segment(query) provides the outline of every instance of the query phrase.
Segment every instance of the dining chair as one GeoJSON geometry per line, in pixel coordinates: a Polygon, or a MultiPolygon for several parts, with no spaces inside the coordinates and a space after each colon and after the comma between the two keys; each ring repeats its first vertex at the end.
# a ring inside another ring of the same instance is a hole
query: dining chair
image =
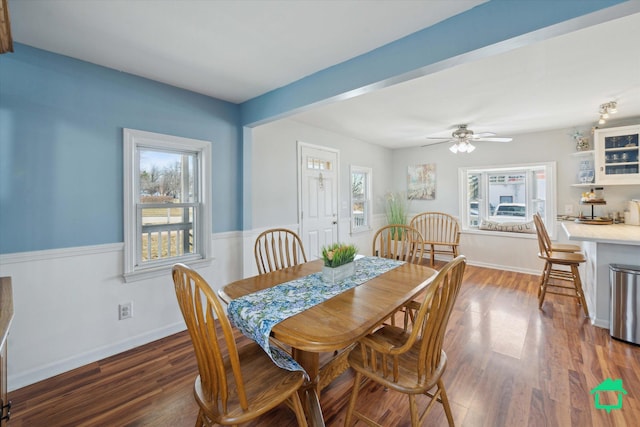
{"type": "Polygon", "coordinates": [[[574,298],[581,304],[585,315],[589,317],[588,309],[581,282],[579,271],[579,265],[587,261],[582,253],[578,252],[554,251],[548,236],[544,231],[545,230],[540,216],[534,216],[534,220],[539,248],[538,257],[544,261],[544,267],[540,278],[538,290],[539,309],[543,309],[542,308],[546,294],[552,294],[574,298]],[[556,282],[569,282],[570,285],[560,284],[556,282]]]}
{"type": "Polygon", "coordinates": [[[380,257],[400,260],[412,263],[421,263],[424,249],[424,239],[420,232],[415,228],[411,226],[402,224],[390,224],[383,227],[376,231],[373,238],[372,255],[380,257]]]}
{"type": "MultiPolygon", "coordinates": [[[[424,240],[420,232],[416,229],[408,225],[398,224],[392,224],[380,228],[375,234],[373,238],[372,254],[375,256],[403,261],[418,264],[422,263],[424,248],[424,240]]],[[[395,317],[398,312],[403,312],[404,324],[405,329],[413,323],[414,315],[420,305],[415,301],[410,301],[390,316],[391,325],[395,325],[395,317]]]]}
{"type": "Polygon", "coordinates": [[[410,225],[419,230],[424,239],[425,253],[430,253],[430,265],[434,267],[435,254],[446,254],[450,255],[454,258],[459,255],[458,247],[460,242],[460,225],[456,218],[451,215],[440,212],[423,212],[414,216],[410,221],[410,225]]]}
{"type": "Polygon", "coordinates": [[[557,252],[580,252],[582,248],[578,245],[568,244],[553,243],[550,238],[545,225],[539,213],[534,213],[533,217],[536,230],[540,230],[541,233],[546,245],[551,248],[552,251],[557,252]]]}
{"type": "Polygon", "coordinates": [[[437,401],[443,405],[449,426],[453,426],[454,422],[442,377],[447,365],[447,356],[442,347],[448,321],[460,289],[466,264],[466,259],[462,254],[444,266],[427,289],[416,317],[414,327],[409,331],[390,325],[385,325],[358,341],[358,345],[349,355],[348,360],[355,373],[352,391],[345,419],[345,426],[349,426],[354,417],[370,425],[381,426],[377,422],[355,409],[363,377],[379,384],[388,389],[408,395],[411,426],[419,426],[437,401]],[[416,395],[425,395],[431,398],[423,413],[419,414],[416,395]]]}
{"type": "Polygon", "coordinates": [[[294,232],[290,230],[282,228],[267,229],[259,235],[255,241],[254,250],[255,258],[259,274],[263,274],[269,272],[289,267],[306,262],[307,260],[303,245],[299,236],[294,232]]]}
{"type": "Polygon", "coordinates": [[[173,265],[172,273],[177,299],[191,338],[197,360],[199,373],[194,382],[194,396],[199,408],[196,427],[218,424],[227,425],[236,425],[256,418],[284,402],[294,411],[299,426],[307,426],[306,419],[298,392],[304,381],[304,374],[300,371],[287,371],[276,366],[263,349],[255,342],[238,347],[236,343],[231,325],[220,302],[215,293],[204,279],[196,272],[184,264],[173,265]]]}

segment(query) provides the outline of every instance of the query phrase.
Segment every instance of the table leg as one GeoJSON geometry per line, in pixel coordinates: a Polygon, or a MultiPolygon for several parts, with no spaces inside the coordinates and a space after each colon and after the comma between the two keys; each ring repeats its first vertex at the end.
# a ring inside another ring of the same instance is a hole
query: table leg
{"type": "Polygon", "coordinates": [[[292,354],[295,359],[306,371],[309,376],[309,381],[304,385],[300,391],[300,396],[302,401],[309,425],[312,426],[324,427],[325,425],[319,400],[319,353],[303,351],[298,349],[292,348],[292,354]]]}

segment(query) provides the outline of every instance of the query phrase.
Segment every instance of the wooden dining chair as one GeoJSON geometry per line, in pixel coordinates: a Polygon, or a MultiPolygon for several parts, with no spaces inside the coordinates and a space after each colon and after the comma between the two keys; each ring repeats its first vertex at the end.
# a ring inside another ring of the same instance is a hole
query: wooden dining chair
{"type": "Polygon", "coordinates": [[[465,256],[458,256],[442,268],[437,276],[427,289],[411,331],[406,331],[396,326],[386,325],[361,339],[356,347],[349,355],[348,360],[355,373],[352,392],[345,419],[345,426],[350,426],[353,416],[369,425],[381,425],[355,409],[363,377],[379,384],[386,388],[408,395],[411,426],[419,426],[433,407],[436,401],[442,403],[450,427],[454,422],[442,377],[447,364],[447,357],[442,347],[448,321],[460,289],[466,264],[465,256]],[[432,399],[420,415],[415,396],[424,394],[432,399]]]}
{"type": "Polygon", "coordinates": [[[199,274],[184,264],[175,264],[172,273],[177,299],[191,338],[197,360],[199,373],[194,382],[194,396],[199,408],[196,426],[210,426],[214,424],[235,425],[252,420],[283,403],[287,404],[294,412],[299,426],[307,426],[306,419],[298,392],[304,381],[304,374],[300,371],[288,371],[277,367],[262,348],[254,342],[237,348],[232,328],[223,308],[215,293],[199,274]]]}
{"type": "Polygon", "coordinates": [[[579,265],[587,260],[581,252],[554,251],[549,238],[544,231],[545,230],[540,216],[534,216],[534,218],[539,248],[538,257],[544,261],[544,267],[540,278],[538,290],[539,309],[543,309],[542,308],[546,294],[552,294],[574,298],[581,304],[585,315],[589,317],[588,309],[581,282],[579,271],[579,265]],[[560,284],[567,281],[571,285],[560,284]]]}
{"type": "Polygon", "coordinates": [[[423,257],[424,247],[424,239],[420,232],[415,228],[408,225],[398,224],[392,224],[380,228],[374,235],[373,239],[372,254],[376,256],[391,259],[395,259],[413,263],[421,263],[423,257]]]}
{"type": "MultiPolygon", "coordinates": [[[[424,240],[420,232],[413,227],[401,224],[392,224],[380,228],[375,234],[373,239],[372,254],[383,258],[394,259],[417,264],[422,263],[424,250],[424,240]]],[[[395,326],[395,320],[397,312],[402,312],[403,316],[404,328],[406,329],[413,323],[414,317],[419,305],[416,301],[410,301],[391,315],[390,320],[391,324],[395,326]]]]}
{"type": "Polygon", "coordinates": [[[290,230],[282,228],[275,228],[264,231],[260,234],[255,241],[254,250],[255,258],[259,274],[263,274],[269,272],[289,267],[306,262],[307,260],[303,245],[299,236],[294,232],[290,230]]]}
{"type": "Polygon", "coordinates": [[[410,222],[411,226],[419,230],[424,239],[425,254],[430,253],[430,265],[434,267],[435,254],[444,254],[451,255],[454,259],[459,253],[458,248],[460,241],[460,226],[456,218],[451,215],[440,212],[422,212],[413,217],[410,222]]]}
{"type": "Polygon", "coordinates": [[[535,213],[533,217],[536,230],[539,230],[542,235],[542,237],[545,241],[546,246],[550,247],[553,252],[581,252],[581,247],[577,245],[570,244],[566,244],[554,243],[552,242],[542,219],[539,213],[535,213]]]}

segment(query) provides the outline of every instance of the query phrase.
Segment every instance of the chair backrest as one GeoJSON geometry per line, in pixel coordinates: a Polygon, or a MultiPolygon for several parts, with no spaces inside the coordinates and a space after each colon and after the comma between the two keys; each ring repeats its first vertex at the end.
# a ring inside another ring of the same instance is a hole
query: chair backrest
{"type": "Polygon", "coordinates": [[[375,234],[373,239],[372,254],[380,257],[405,261],[411,263],[421,263],[424,251],[424,241],[420,232],[413,227],[407,225],[397,224],[392,224],[380,228],[375,234]]]}
{"type": "Polygon", "coordinates": [[[175,264],[172,273],[177,299],[189,332],[196,355],[200,377],[201,386],[205,397],[211,403],[211,407],[226,413],[228,401],[237,395],[243,409],[248,409],[248,403],[244,383],[240,369],[239,357],[232,328],[223,308],[215,293],[204,279],[196,272],[184,264],[175,264]],[[221,342],[226,348],[235,384],[230,384],[223,359],[223,349],[221,342]],[[222,332],[222,338],[216,329],[216,321],[219,325],[222,332]]]}
{"type": "Polygon", "coordinates": [[[460,226],[456,218],[448,214],[439,212],[422,212],[413,217],[410,222],[411,227],[418,229],[427,243],[434,242],[444,244],[459,244],[460,236],[460,226]]]}
{"type": "Polygon", "coordinates": [[[300,237],[294,232],[290,230],[282,228],[277,228],[264,231],[257,237],[254,248],[255,258],[259,274],[263,274],[269,272],[293,266],[307,261],[306,255],[300,237]]]}
{"type": "Polygon", "coordinates": [[[534,213],[533,217],[537,235],[540,255],[544,257],[549,257],[552,251],[551,246],[551,241],[543,221],[541,217],[538,213],[534,213]]]}
{"type": "Polygon", "coordinates": [[[436,370],[440,369],[443,341],[449,319],[454,305],[460,290],[466,265],[466,257],[460,254],[442,268],[433,282],[427,289],[419,311],[416,315],[414,326],[407,341],[399,352],[410,348],[419,338],[420,342],[420,349],[417,364],[418,383],[425,379],[433,378],[436,370]]]}

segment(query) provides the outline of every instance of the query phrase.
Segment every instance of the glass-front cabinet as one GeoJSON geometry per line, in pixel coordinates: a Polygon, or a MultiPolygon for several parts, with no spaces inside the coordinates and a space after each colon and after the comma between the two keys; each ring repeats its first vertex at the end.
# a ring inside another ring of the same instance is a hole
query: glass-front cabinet
{"type": "Polygon", "coordinates": [[[597,129],[594,134],[596,181],[597,184],[640,184],[640,125],[629,126],[603,129],[597,129]]]}

